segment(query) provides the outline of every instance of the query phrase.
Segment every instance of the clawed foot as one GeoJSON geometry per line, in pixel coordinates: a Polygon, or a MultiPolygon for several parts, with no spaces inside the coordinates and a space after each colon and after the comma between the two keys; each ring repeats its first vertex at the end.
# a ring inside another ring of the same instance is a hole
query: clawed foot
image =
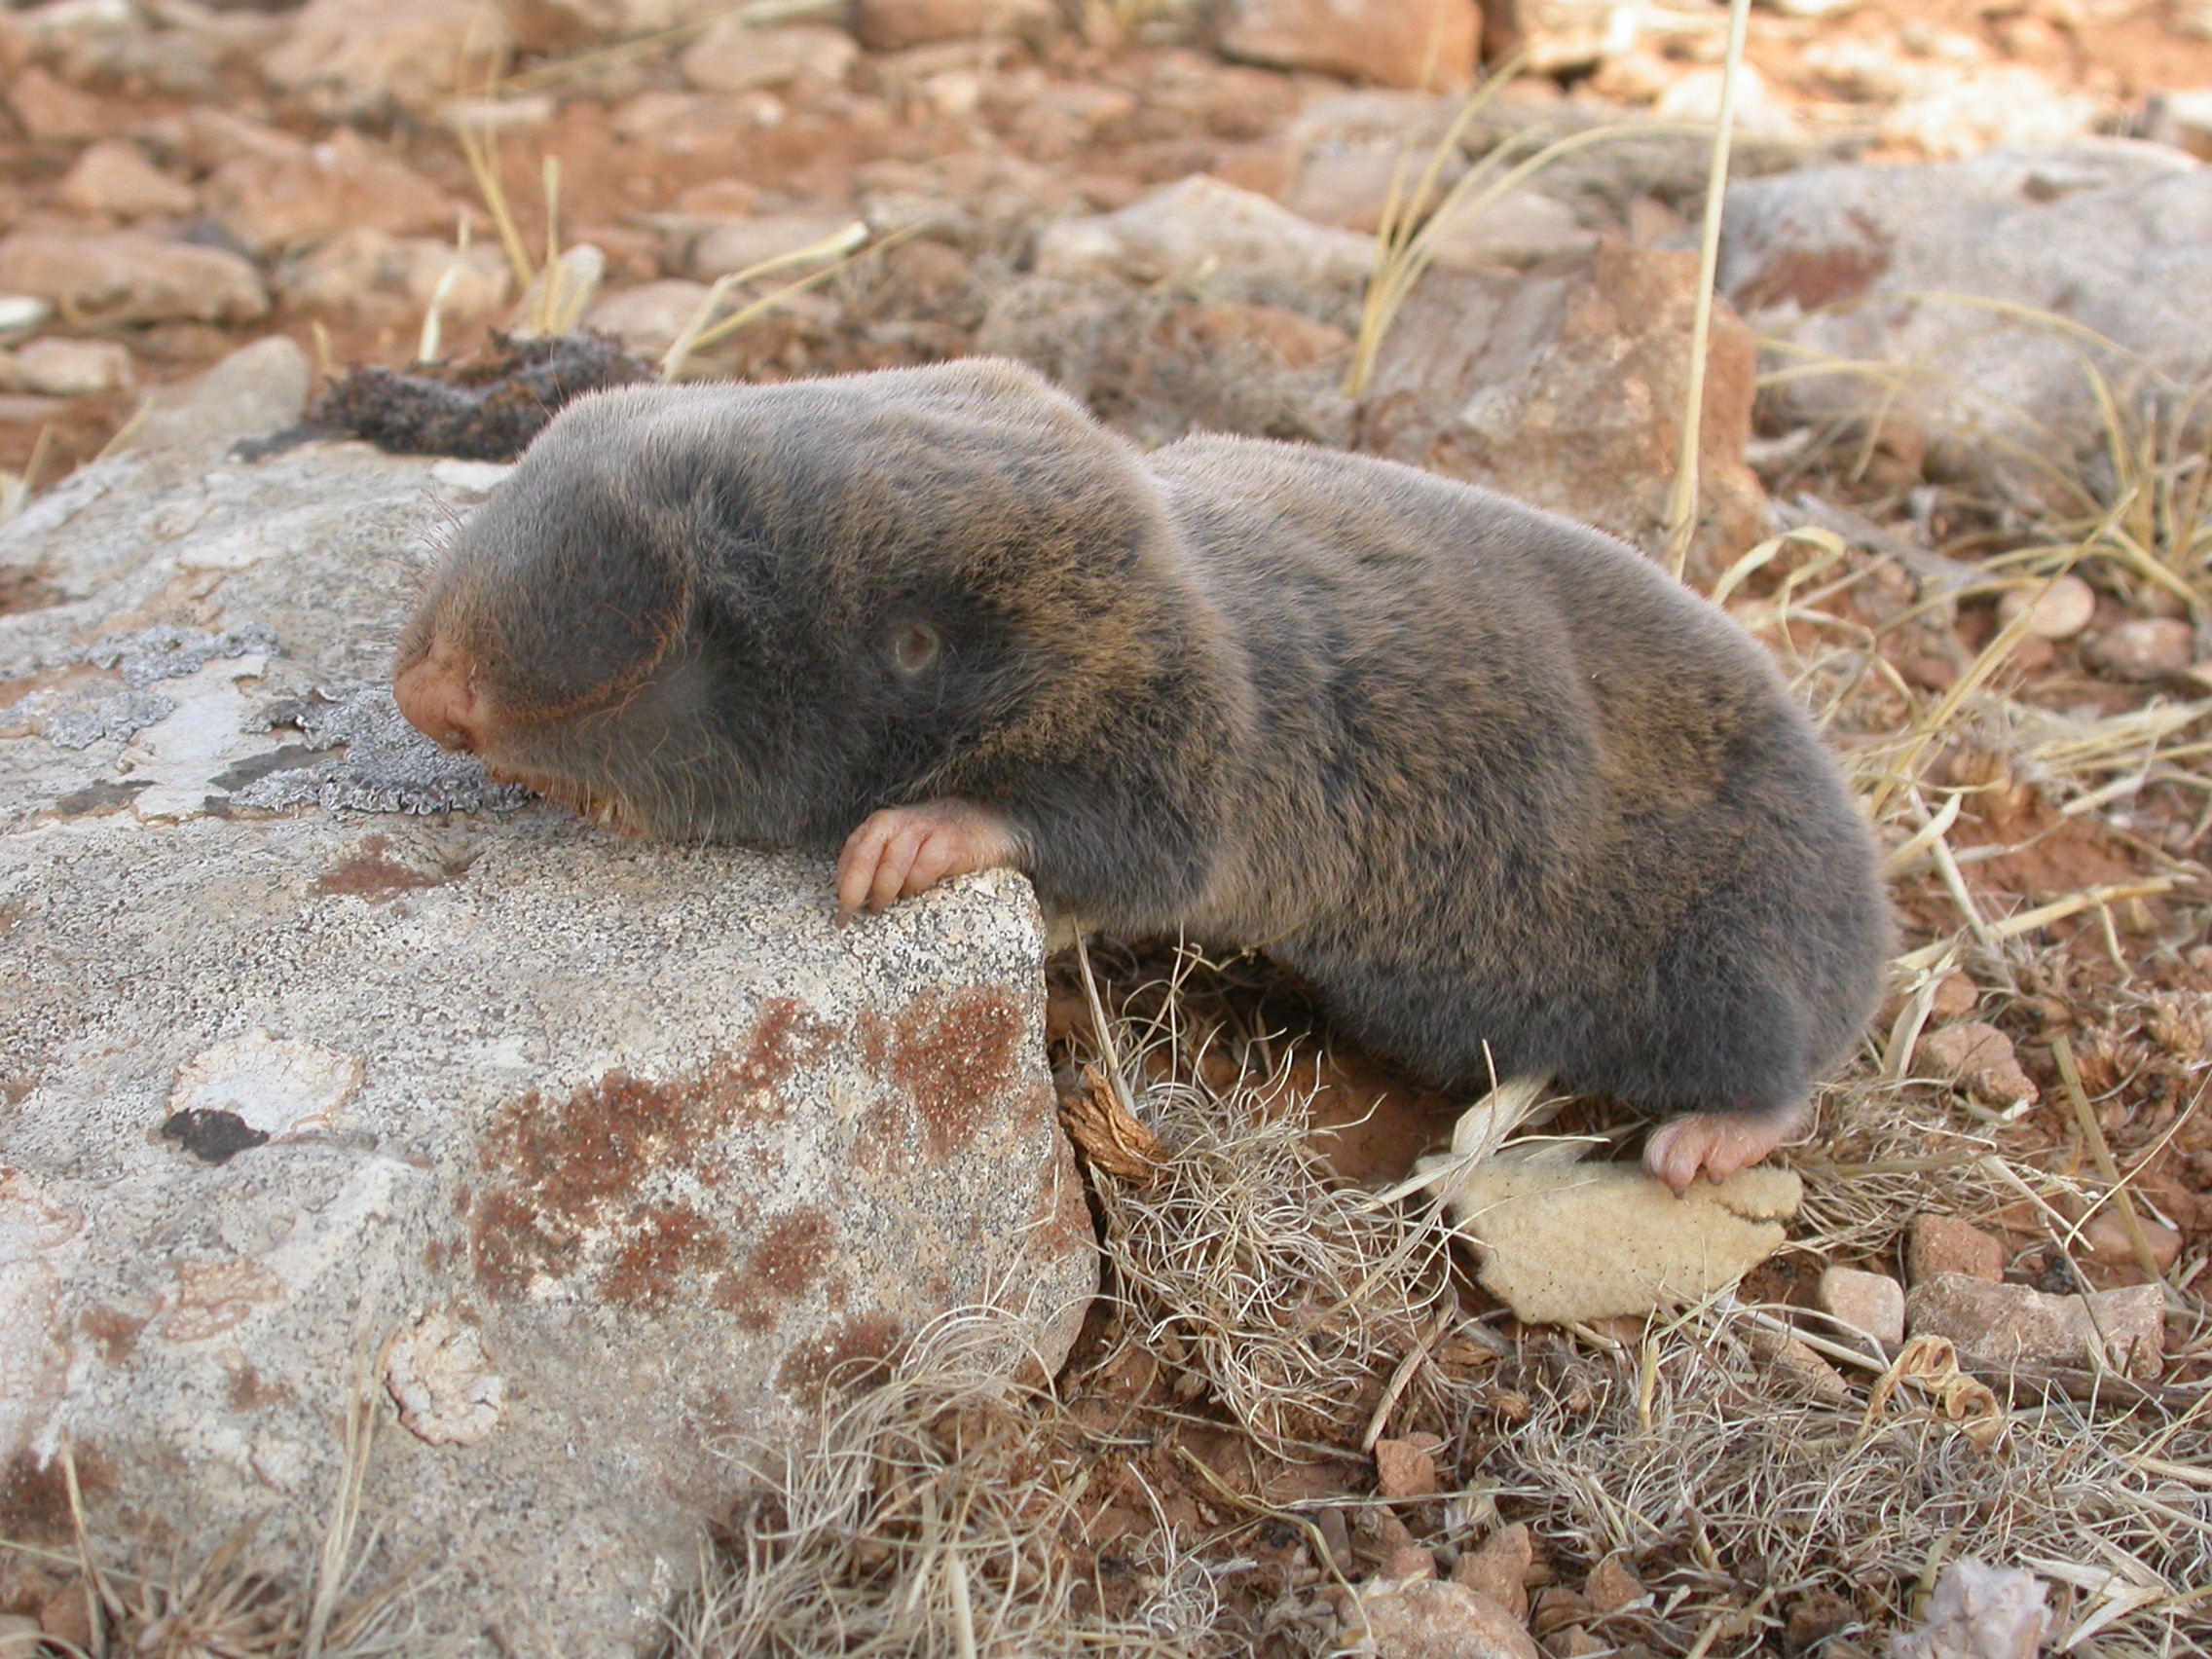
{"type": "Polygon", "coordinates": [[[1647,1168],[1680,1198],[1702,1174],[1716,1182],[1762,1161],[1777,1148],[1796,1136],[1810,1118],[1810,1101],[1798,1101],[1766,1111],[1731,1110],[1681,1114],[1658,1125],[1648,1136],[1643,1156],[1647,1168]]]}
{"type": "Polygon", "coordinates": [[[1019,865],[1019,843],[1010,828],[992,813],[957,802],[939,802],[922,806],[888,809],[871,814],[849,837],[839,857],[835,881],[841,924],[863,910],[879,911],[902,898],[915,896],[953,876],[1019,865]]]}

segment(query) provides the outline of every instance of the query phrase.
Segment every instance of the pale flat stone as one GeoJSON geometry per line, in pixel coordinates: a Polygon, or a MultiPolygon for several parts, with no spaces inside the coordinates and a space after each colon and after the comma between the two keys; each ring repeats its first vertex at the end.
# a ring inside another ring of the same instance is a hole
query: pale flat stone
{"type": "Polygon", "coordinates": [[[1693,1302],[1732,1282],[1780,1247],[1803,1196],[1800,1179],[1791,1171],[1762,1166],[1739,1172],[1718,1185],[1700,1181],[1680,1199],[1640,1165],[1604,1163],[1556,1166],[1493,1161],[1455,1178],[1446,1198],[1456,1225],[1478,1248],[1481,1283],[1529,1323],[1561,1323],[1644,1313],[1693,1302]]]}

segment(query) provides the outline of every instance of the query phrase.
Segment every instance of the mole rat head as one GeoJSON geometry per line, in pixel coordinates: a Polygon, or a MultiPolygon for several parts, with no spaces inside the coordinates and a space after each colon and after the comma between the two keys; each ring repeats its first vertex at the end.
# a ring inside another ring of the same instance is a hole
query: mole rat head
{"type": "Polygon", "coordinates": [[[987,362],[784,386],[631,388],[578,400],[549,424],[492,499],[461,527],[401,641],[392,688],[404,717],[443,746],[479,755],[490,771],[637,831],[685,838],[833,846],[869,809],[925,794],[984,735],[1000,742],[1025,719],[1068,724],[1037,707],[1103,647],[1133,559],[1158,535],[1159,512],[1124,448],[1024,370],[987,362]]]}

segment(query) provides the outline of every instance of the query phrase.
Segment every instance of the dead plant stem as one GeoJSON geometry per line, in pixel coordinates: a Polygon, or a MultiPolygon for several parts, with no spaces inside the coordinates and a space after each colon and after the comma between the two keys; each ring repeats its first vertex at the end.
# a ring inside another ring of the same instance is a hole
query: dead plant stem
{"type": "Polygon", "coordinates": [[[1732,0],[1719,111],[1709,174],[1701,246],[1698,290],[1692,327],[1679,456],[1666,521],[1668,568],[1677,581],[1682,578],[1698,517],[1700,445],[1703,396],[1724,200],[1751,0],[1732,0]]]}

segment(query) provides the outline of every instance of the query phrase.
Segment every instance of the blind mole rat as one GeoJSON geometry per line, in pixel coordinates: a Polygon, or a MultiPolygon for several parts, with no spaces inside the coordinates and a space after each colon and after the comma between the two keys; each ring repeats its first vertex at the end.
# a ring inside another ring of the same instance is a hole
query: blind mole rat
{"type": "Polygon", "coordinates": [[[1727,617],[1607,535],[1493,494],[1381,461],[1272,442],[1201,435],[1142,455],[1022,366],[978,360],[769,387],[708,385],[608,390],[566,407],[457,536],[402,640],[393,690],[417,727],[515,780],[642,833],[836,851],[842,910],[875,909],[958,873],[1005,866],[1026,871],[1047,910],[1115,932],[1260,946],[1314,987],[1335,1023],[1430,1082],[1454,1087],[1532,1072],[1674,1116],[1647,1138],[1646,1163],[1677,1191],[1758,1161],[1804,1123],[1809,1082],[1854,1044],[1876,1003],[1889,928],[1869,833],[1824,748],[1762,650],[1727,617]]]}

